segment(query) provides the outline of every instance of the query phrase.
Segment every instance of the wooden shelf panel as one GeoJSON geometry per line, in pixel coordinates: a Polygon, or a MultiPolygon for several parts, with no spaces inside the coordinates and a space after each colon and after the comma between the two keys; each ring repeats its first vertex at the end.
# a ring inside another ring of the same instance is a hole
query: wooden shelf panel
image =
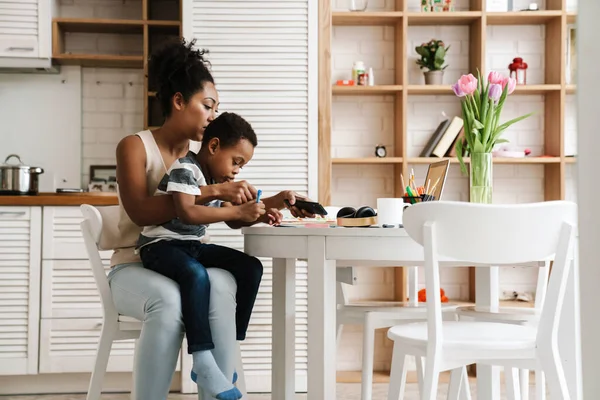
{"type": "Polygon", "coordinates": [[[515,12],[494,12],[486,13],[488,25],[530,25],[545,24],[555,19],[560,19],[562,15],[561,11],[520,11],[515,12]]]}
{"type": "Polygon", "coordinates": [[[576,92],[576,86],[575,84],[571,84],[566,86],[566,93],[569,94],[575,94],[576,92]]]}
{"type": "Polygon", "coordinates": [[[545,94],[549,92],[557,91],[561,91],[561,84],[543,84],[541,85],[517,85],[515,89],[515,94],[545,94]]]}
{"type": "Polygon", "coordinates": [[[575,157],[565,157],[565,163],[568,164],[575,164],[577,162],[577,158],[575,157]]]}
{"type": "Polygon", "coordinates": [[[142,34],[143,32],[144,21],[140,20],[102,19],[78,18],[55,18],[54,21],[60,28],[64,32],[93,33],[104,33],[135,34],[142,34]]]}
{"type": "Polygon", "coordinates": [[[162,27],[160,26],[169,27],[177,27],[181,26],[181,22],[179,21],[156,20],[152,20],[150,21],[145,21],[149,26],[162,27]]]}
{"type": "Polygon", "coordinates": [[[393,25],[401,21],[403,14],[402,12],[332,12],[332,24],[335,26],[362,26],[385,25],[393,25]]]}
{"type": "Polygon", "coordinates": [[[408,25],[418,26],[433,25],[468,25],[482,18],[482,12],[478,11],[466,11],[462,12],[415,12],[407,13],[408,25]]]}
{"type": "Polygon", "coordinates": [[[66,65],[79,65],[85,67],[95,67],[118,68],[143,68],[143,56],[123,56],[119,55],[87,54],[57,54],[52,57],[57,64],[66,65]]]}
{"type": "MultiPolygon", "coordinates": [[[[410,85],[406,87],[408,94],[419,95],[454,95],[450,85],[410,85]]],[[[548,92],[559,91],[561,90],[561,85],[557,84],[545,84],[541,85],[524,85],[516,87],[514,94],[547,94],[548,92]]]]}
{"type": "Polygon", "coordinates": [[[577,12],[568,12],[567,15],[567,24],[575,24],[577,19],[577,12]]]}
{"type": "MultiPolygon", "coordinates": [[[[533,157],[515,158],[511,158],[493,157],[493,163],[498,164],[551,164],[560,163],[560,157],[533,157]]],[[[444,158],[430,157],[426,158],[420,157],[416,157],[414,158],[408,158],[407,161],[408,164],[428,164],[444,160],[449,159],[451,163],[458,163],[458,158],[444,158]]],[[[468,158],[464,158],[465,162],[467,163],[471,160],[468,158]]]]}
{"type": "Polygon", "coordinates": [[[148,97],[156,97],[157,93],[156,91],[149,91],[148,93],[148,97]]]}
{"type": "Polygon", "coordinates": [[[402,91],[402,85],[389,85],[367,86],[359,86],[357,85],[351,86],[333,85],[332,90],[332,95],[379,95],[394,94],[398,93],[402,91]]]}
{"type": "Polygon", "coordinates": [[[389,157],[379,158],[372,156],[374,157],[356,158],[332,158],[332,163],[335,164],[398,164],[402,163],[402,157],[389,157]]]}

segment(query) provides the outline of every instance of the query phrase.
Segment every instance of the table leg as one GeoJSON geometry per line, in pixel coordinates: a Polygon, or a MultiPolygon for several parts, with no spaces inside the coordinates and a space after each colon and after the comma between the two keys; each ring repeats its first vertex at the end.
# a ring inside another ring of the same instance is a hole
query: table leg
{"type": "MultiPolygon", "coordinates": [[[[497,309],[499,305],[499,295],[498,291],[499,281],[499,267],[478,267],[476,270],[476,306],[489,307],[497,309]]],[[[489,400],[500,400],[500,367],[477,364],[477,398],[489,400]]]]}
{"type": "Polygon", "coordinates": [[[293,400],[295,393],[295,292],[296,284],[295,279],[296,259],[273,259],[272,326],[272,399],[283,400],[293,400]]]}
{"type": "Polygon", "coordinates": [[[336,292],[335,288],[336,270],[336,261],[325,259],[325,237],[308,237],[308,389],[307,398],[311,400],[336,400],[336,292]]]}

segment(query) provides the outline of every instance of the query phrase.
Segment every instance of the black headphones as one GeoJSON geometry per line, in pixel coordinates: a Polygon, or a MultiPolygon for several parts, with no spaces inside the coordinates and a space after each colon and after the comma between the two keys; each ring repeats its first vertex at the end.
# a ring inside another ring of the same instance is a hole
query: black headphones
{"type": "Polygon", "coordinates": [[[344,207],[339,210],[337,214],[337,218],[362,218],[373,217],[377,215],[373,208],[368,206],[364,206],[357,209],[350,207],[344,207]]]}
{"type": "Polygon", "coordinates": [[[364,206],[357,209],[350,207],[344,207],[339,210],[337,214],[337,218],[362,218],[375,217],[377,214],[374,209],[368,206],[364,206]]]}

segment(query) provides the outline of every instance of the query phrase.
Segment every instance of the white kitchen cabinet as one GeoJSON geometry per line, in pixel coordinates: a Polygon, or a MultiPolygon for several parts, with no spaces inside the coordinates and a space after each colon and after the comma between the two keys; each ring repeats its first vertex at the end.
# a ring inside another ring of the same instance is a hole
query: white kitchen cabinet
{"type": "Polygon", "coordinates": [[[41,226],[42,225],[41,207],[0,207],[0,375],[15,375],[36,374],[38,369],[38,356],[40,300],[41,226]]]}
{"type": "MultiPolygon", "coordinates": [[[[42,269],[41,310],[41,318],[101,318],[103,314],[101,302],[89,260],[42,260],[42,269]]],[[[108,260],[104,260],[107,274],[110,268],[108,260]]]]}
{"type": "MultiPolygon", "coordinates": [[[[42,319],[40,329],[40,360],[39,373],[63,373],[92,372],[100,335],[102,318],[83,318],[61,319],[42,319]]],[[[113,341],[107,372],[131,372],[133,367],[135,340],[113,341]]]]}
{"type": "Polygon", "coordinates": [[[51,0],[0,0],[0,67],[5,68],[51,68],[51,46],[52,40],[51,23],[52,15],[51,8],[52,4],[51,0]]]}
{"type": "MultiPolygon", "coordinates": [[[[44,207],[43,224],[43,235],[44,239],[43,244],[42,256],[44,260],[88,260],[88,255],[84,243],[80,225],[83,219],[79,206],[69,206],[67,207],[44,207]]],[[[106,251],[101,253],[102,259],[110,259],[112,251],[106,251]]]]}

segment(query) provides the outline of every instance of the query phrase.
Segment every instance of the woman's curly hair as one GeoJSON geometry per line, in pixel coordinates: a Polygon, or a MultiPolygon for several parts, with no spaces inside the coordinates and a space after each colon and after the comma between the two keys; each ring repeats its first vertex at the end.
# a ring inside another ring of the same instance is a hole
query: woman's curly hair
{"type": "Polygon", "coordinates": [[[162,47],[149,58],[149,77],[150,87],[156,88],[157,96],[164,116],[169,117],[172,111],[172,98],[177,93],[181,93],[186,103],[195,94],[203,89],[206,82],[215,83],[209,68],[210,64],[204,57],[208,50],[194,49],[195,40],[186,43],[185,39],[179,39],[166,41],[162,47]]]}

